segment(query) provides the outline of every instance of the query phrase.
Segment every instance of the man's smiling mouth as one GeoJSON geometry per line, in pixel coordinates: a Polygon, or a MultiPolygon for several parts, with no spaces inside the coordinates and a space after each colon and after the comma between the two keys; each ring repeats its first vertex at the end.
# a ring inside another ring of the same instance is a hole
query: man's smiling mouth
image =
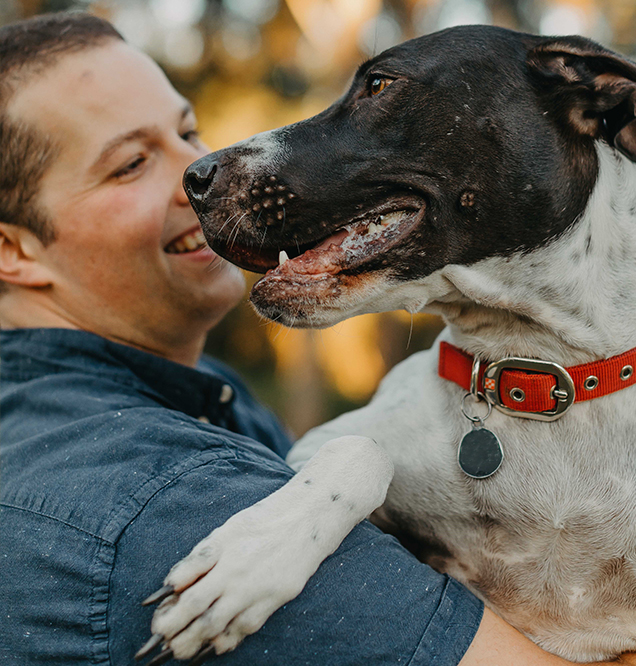
{"type": "Polygon", "coordinates": [[[193,252],[208,247],[201,228],[197,226],[185,232],[174,239],[164,248],[164,252],[171,254],[181,254],[193,252]]]}

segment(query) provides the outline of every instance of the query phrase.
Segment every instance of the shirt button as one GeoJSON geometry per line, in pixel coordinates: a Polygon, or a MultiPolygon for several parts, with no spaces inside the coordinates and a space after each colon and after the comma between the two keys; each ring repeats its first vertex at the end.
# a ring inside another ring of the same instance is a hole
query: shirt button
{"type": "Polygon", "coordinates": [[[203,423],[210,424],[210,420],[207,416],[203,415],[199,417],[198,418],[197,420],[203,423]]]}
{"type": "Polygon", "coordinates": [[[220,404],[225,404],[231,401],[234,395],[234,392],[231,386],[227,384],[224,384],[221,389],[219,400],[220,404]]]}

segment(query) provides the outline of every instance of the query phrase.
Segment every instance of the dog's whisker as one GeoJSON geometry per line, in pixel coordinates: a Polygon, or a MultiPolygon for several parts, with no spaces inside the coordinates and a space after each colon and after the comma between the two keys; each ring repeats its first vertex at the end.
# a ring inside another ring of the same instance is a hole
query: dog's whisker
{"type": "Polygon", "coordinates": [[[281,318],[283,313],[281,312],[279,315],[274,318],[271,319],[267,319],[263,318],[263,320],[259,322],[259,326],[264,327],[262,326],[267,326],[271,323],[275,323],[276,322],[281,318]]]}
{"type": "Polygon", "coordinates": [[[235,218],[237,214],[236,214],[229,216],[225,222],[221,227],[214,235],[214,239],[218,238],[223,230],[229,222],[235,218]]]}
{"type": "Polygon", "coordinates": [[[230,239],[234,234],[234,237],[231,242],[230,246],[230,250],[233,249],[235,243],[238,236],[238,234],[240,230],[240,224],[242,220],[247,214],[248,213],[244,213],[237,221],[229,235],[230,239]]]}
{"type": "Polygon", "coordinates": [[[410,314],[410,325],[409,334],[406,347],[407,351],[409,349],[412,337],[413,332],[414,320],[414,316],[412,312],[410,314]]]}
{"type": "Polygon", "coordinates": [[[207,272],[210,273],[220,270],[223,266],[223,261],[221,257],[216,257],[216,258],[212,260],[207,268],[207,272]]]}
{"type": "Polygon", "coordinates": [[[284,329],[284,327],[280,325],[276,325],[276,332],[273,338],[273,341],[277,341],[279,339],[278,338],[284,329]]]}

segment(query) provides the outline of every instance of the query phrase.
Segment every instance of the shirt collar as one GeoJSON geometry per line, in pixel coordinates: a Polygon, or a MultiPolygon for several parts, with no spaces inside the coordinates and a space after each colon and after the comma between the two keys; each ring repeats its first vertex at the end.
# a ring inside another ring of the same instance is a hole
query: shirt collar
{"type": "Polygon", "coordinates": [[[206,417],[212,422],[225,421],[236,390],[225,374],[223,365],[207,359],[201,361],[195,369],[131,347],[113,342],[89,332],[71,329],[44,328],[0,330],[0,340],[2,355],[2,375],[4,379],[25,381],[49,374],[64,372],[88,373],[131,386],[172,409],[176,409],[196,418],[206,417]]]}

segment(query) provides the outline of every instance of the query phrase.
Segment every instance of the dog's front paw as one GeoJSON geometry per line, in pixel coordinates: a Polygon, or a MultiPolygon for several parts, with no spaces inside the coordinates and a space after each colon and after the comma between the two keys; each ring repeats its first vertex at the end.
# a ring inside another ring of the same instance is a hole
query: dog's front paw
{"type": "Polygon", "coordinates": [[[244,637],[257,631],[272,613],[299,594],[324,559],[334,552],[352,528],[382,503],[393,474],[393,466],[386,454],[374,441],[364,437],[347,436],[328,441],[297,475],[271,495],[235,515],[196,546],[189,555],[171,570],[162,589],[147,599],[145,603],[162,602],[155,612],[152,623],[153,636],[136,656],[141,659],[163,643],[163,651],[146,666],[157,666],[174,656],[179,659],[195,658],[196,664],[213,652],[219,654],[234,649],[244,637]]]}
{"type": "Polygon", "coordinates": [[[248,635],[256,632],[277,609],[300,593],[312,571],[300,563],[294,543],[287,530],[274,529],[267,500],[235,515],[196,546],[187,557],[175,565],[166,578],[164,587],[143,603],[162,602],[155,612],[152,623],[153,638],[137,653],[137,659],[146,656],[161,643],[164,651],[150,663],[154,666],[171,657],[179,659],[195,658],[194,664],[213,652],[220,654],[234,649],[248,635]]]}

